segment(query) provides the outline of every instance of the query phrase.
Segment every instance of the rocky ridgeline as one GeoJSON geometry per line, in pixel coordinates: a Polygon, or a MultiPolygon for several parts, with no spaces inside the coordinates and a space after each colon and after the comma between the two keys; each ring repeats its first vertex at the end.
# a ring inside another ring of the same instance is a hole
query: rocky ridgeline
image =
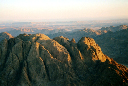
{"type": "Polygon", "coordinates": [[[127,25],[122,25],[118,26],[114,27],[116,26],[104,27],[103,27],[99,30],[103,31],[102,30],[110,31],[114,32],[122,30],[127,29],[128,27],[127,25]]]}
{"type": "Polygon", "coordinates": [[[0,85],[3,86],[124,86],[128,85],[128,69],[124,66],[119,64],[112,59],[102,53],[101,48],[95,43],[94,39],[86,37],[82,37],[77,44],[73,38],[70,42],[69,39],[62,36],[51,39],[47,36],[43,34],[32,34],[34,35],[28,34],[22,34],[18,36],[17,37],[6,40],[1,41],[0,46],[0,85]]]}
{"type": "Polygon", "coordinates": [[[10,34],[6,32],[2,32],[1,34],[0,32],[0,41],[5,40],[3,39],[7,39],[7,40],[11,38],[12,38],[14,37],[10,34]]]}

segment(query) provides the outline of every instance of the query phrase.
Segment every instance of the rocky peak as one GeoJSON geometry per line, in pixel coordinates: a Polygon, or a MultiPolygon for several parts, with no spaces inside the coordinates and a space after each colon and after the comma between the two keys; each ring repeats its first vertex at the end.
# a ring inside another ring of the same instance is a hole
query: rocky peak
{"type": "Polygon", "coordinates": [[[23,33],[25,34],[21,34],[15,38],[19,38],[23,40],[24,41],[29,41],[34,42],[38,40],[38,39],[41,40],[47,40],[51,39],[47,36],[43,34],[37,33],[39,34],[27,34],[23,33]]]}
{"type": "Polygon", "coordinates": [[[61,36],[58,37],[53,38],[53,40],[55,40],[62,45],[66,44],[69,45],[69,39],[65,37],[61,36]]]}
{"type": "Polygon", "coordinates": [[[79,40],[78,44],[78,48],[82,51],[80,52],[83,52],[84,56],[86,53],[85,59],[92,61],[93,59],[93,61],[98,60],[102,61],[100,62],[105,62],[107,58],[110,62],[111,61],[107,56],[102,53],[101,48],[97,45],[99,44],[96,44],[94,39],[87,37],[83,37],[79,40]],[[86,56],[87,56],[87,57],[86,58],[86,56]],[[89,57],[88,58],[88,56],[89,56],[89,57]]]}
{"type": "Polygon", "coordinates": [[[73,38],[71,41],[71,42],[76,43],[75,39],[73,38]]]}
{"type": "Polygon", "coordinates": [[[94,40],[94,39],[87,37],[83,37],[77,42],[81,44],[82,43],[83,44],[87,44],[89,46],[94,46],[92,47],[96,46],[96,44],[94,40]]]}

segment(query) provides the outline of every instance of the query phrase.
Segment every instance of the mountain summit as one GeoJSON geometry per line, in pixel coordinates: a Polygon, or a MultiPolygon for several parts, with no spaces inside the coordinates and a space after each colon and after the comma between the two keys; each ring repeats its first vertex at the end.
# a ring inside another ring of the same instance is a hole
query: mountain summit
{"type": "Polygon", "coordinates": [[[47,36],[43,34],[20,34],[20,35],[14,38],[12,38],[8,40],[7,39],[3,40],[0,44],[0,85],[3,86],[56,86],[107,86],[124,86],[128,85],[128,69],[124,66],[120,64],[119,64],[112,59],[102,53],[101,48],[96,44],[94,39],[87,37],[82,37],[76,44],[75,39],[74,39],[70,41],[69,39],[62,36],[51,39],[47,36]]]}

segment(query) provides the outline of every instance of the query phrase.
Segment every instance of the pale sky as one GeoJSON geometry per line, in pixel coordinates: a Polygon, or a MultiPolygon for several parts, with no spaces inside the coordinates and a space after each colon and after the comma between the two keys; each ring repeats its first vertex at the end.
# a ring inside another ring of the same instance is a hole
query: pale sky
{"type": "Polygon", "coordinates": [[[0,0],[0,21],[56,21],[60,20],[65,21],[71,20],[69,21],[78,20],[96,20],[100,19],[100,20],[104,19],[108,20],[109,19],[128,19],[128,0],[0,0]]]}

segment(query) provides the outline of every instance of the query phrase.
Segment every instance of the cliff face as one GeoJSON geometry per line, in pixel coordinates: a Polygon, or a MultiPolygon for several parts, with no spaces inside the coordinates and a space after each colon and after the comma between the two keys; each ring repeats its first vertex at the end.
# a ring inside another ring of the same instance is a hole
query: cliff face
{"type": "Polygon", "coordinates": [[[128,71],[126,67],[117,63],[112,59],[103,54],[100,47],[95,43],[94,39],[86,37],[82,37],[77,44],[73,38],[70,42],[69,39],[62,36],[51,39],[47,36],[43,34],[34,34],[32,35],[22,34],[14,38],[7,40],[3,40],[0,44],[0,85],[3,86],[41,86],[73,86],[77,85],[82,86],[97,86],[101,85],[105,86],[123,86],[128,85],[128,71]]]}

